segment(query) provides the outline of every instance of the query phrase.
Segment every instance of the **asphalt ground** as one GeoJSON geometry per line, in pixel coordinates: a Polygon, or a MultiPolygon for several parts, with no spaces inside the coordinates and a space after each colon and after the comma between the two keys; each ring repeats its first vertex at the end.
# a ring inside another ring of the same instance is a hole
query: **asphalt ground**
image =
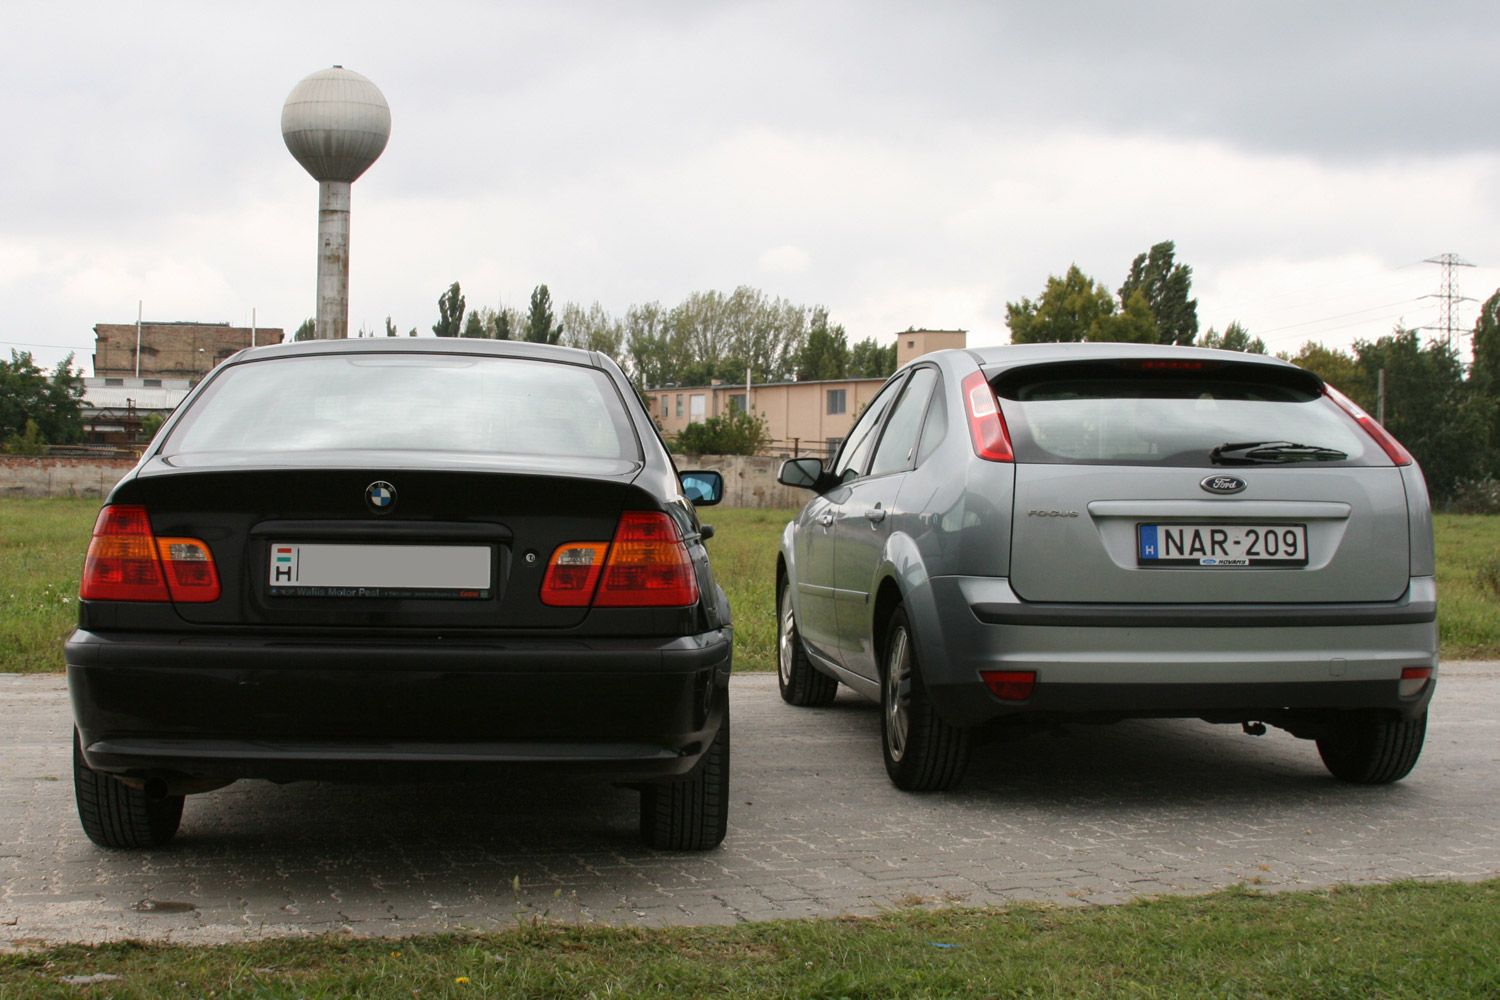
{"type": "Polygon", "coordinates": [[[1278,889],[1416,878],[1484,878],[1500,870],[1500,662],[1444,665],[1423,757],[1410,777],[1390,787],[1350,787],[1328,776],[1312,745],[1274,729],[1261,738],[1191,720],[1143,721],[1075,729],[982,748],[961,787],[946,793],[906,794],[889,785],[879,756],[879,709],[844,690],[829,709],[798,709],[780,702],[773,674],[734,677],[733,801],[729,835],[721,849],[701,854],[655,853],[637,842],[637,794],[588,779],[531,776],[468,786],[371,787],[245,782],[188,799],[181,835],[167,849],[139,852],[104,851],[86,840],[76,820],[70,779],[70,710],[61,676],[0,676],[0,950],[121,939],[208,943],[319,933],[397,936],[456,929],[493,929],[539,919],[657,926],[868,913],[891,907],[1041,900],[1064,904],[1109,904],[1142,895],[1203,892],[1239,883],[1278,889]]]}

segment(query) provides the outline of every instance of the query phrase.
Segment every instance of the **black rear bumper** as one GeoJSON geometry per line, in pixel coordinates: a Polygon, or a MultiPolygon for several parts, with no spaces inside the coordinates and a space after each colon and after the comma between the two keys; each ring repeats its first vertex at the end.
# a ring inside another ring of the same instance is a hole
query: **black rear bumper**
{"type": "Polygon", "coordinates": [[[75,632],[66,645],[70,694],[86,760],[96,770],[129,776],[164,775],[177,779],[376,780],[419,779],[511,765],[580,767],[622,780],[665,778],[687,773],[712,739],[724,714],[733,645],[730,629],[674,639],[451,639],[436,637],[237,636],[75,632]]]}

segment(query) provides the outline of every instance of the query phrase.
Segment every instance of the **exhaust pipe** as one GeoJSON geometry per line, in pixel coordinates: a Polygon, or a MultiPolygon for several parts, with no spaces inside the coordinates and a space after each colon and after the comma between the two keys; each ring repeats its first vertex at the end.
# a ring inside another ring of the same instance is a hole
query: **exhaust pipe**
{"type": "Polygon", "coordinates": [[[142,790],[148,801],[156,804],[166,799],[169,795],[170,788],[167,779],[157,773],[146,777],[142,790]]]}

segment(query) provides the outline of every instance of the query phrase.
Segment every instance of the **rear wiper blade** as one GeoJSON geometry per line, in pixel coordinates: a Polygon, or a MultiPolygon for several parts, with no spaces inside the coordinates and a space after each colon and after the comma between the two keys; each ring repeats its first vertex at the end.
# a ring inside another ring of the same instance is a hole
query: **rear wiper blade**
{"type": "Polygon", "coordinates": [[[1281,441],[1226,443],[1211,449],[1210,458],[1216,464],[1247,464],[1280,463],[1307,461],[1337,461],[1347,459],[1347,453],[1332,448],[1281,441]]]}

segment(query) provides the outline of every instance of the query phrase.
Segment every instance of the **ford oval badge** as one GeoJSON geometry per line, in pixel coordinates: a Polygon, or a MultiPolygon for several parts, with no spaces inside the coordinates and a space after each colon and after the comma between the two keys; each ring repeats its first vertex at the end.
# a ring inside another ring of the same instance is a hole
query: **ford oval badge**
{"type": "Polygon", "coordinates": [[[1246,489],[1247,483],[1238,477],[1227,475],[1213,475],[1203,479],[1200,483],[1201,488],[1211,493],[1225,495],[1239,493],[1246,489]]]}
{"type": "Polygon", "coordinates": [[[379,513],[389,512],[396,502],[396,490],[389,482],[377,481],[368,485],[365,491],[365,498],[372,511],[379,513]]]}

